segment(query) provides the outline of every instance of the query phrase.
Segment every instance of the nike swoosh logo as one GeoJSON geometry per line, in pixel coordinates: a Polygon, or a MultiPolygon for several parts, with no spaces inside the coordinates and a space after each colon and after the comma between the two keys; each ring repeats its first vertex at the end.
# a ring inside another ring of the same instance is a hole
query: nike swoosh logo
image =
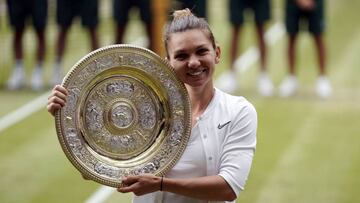
{"type": "Polygon", "coordinates": [[[218,129],[222,129],[222,128],[227,125],[232,121],[229,121],[223,124],[220,124],[218,125],[218,129]]]}

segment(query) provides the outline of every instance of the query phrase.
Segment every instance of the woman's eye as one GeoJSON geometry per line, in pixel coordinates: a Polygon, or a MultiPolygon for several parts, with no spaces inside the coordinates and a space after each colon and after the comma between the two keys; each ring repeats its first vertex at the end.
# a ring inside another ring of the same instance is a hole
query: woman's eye
{"type": "Polygon", "coordinates": [[[200,55],[204,55],[207,54],[208,50],[206,49],[201,49],[196,52],[200,55]]]}
{"type": "Polygon", "coordinates": [[[174,58],[178,60],[182,60],[186,59],[186,54],[179,54],[174,57],[174,58]]]}

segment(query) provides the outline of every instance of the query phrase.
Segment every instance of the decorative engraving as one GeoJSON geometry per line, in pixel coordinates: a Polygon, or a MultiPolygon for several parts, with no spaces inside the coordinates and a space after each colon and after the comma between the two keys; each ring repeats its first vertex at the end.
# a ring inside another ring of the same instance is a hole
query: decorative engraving
{"type": "Polygon", "coordinates": [[[150,129],[154,127],[155,123],[156,115],[156,113],[152,104],[150,103],[142,103],[140,106],[140,111],[141,119],[140,117],[141,122],[141,126],[146,129],[150,129]]]}
{"type": "Polygon", "coordinates": [[[181,121],[179,120],[175,120],[174,124],[174,128],[173,128],[171,133],[169,137],[170,145],[174,147],[175,146],[179,145],[181,142],[181,137],[183,133],[184,129],[181,121]]]}
{"type": "Polygon", "coordinates": [[[121,81],[111,82],[106,86],[106,92],[110,94],[117,94],[121,93],[127,95],[131,95],[134,91],[134,83],[133,85],[130,81],[124,80],[119,80],[121,81]]]}
{"type": "Polygon", "coordinates": [[[131,108],[128,107],[130,106],[123,105],[119,105],[115,107],[114,107],[111,112],[111,120],[114,124],[116,126],[120,128],[125,128],[129,126],[133,120],[134,117],[131,108]]]}
{"type": "Polygon", "coordinates": [[[94,166],[94,170],[98,173],[102,175],[106,175],[106,176],[114,178],[119,177],[119,173],[117,169],[117,168],[106,165],[100,162],[99,162],[94,166]]]}
{"type": "Polygon", "coordinates": [[[95,103],[88,103],[88,105],[86,107],[86,114],[85,112],[86,118],[86,123],[92,133],[97,133],[102,127],[102,116],[101,116],[103,111],[99,105],[95,103]]]}
{"type": "Polygon", "coordinates": [[[123,63],[124,59],[124,57],[123,56],[119,56],[118,59],[118,61],[121,65],[123,63]]]}
{"type": "Polygon", "coordinates": [[[150,173],[154,172],[157,168],[157,167],[154,163],[150,162],[151,163],[147,163],[141,170],[141,173],[150,173]]]}

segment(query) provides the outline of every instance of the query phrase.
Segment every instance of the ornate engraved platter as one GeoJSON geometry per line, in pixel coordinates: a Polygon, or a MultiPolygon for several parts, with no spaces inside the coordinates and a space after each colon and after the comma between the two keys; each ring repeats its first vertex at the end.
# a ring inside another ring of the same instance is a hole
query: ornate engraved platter
{"type": "Polygon", "coordinates": [[[86,177],[102,184],[114,187],[121,187],[121,180],[123,176],[150,173],[157,175],[163,175],[173,166],[183,153],[190,135],[190,106],[187,92],[182,82],[178,80],[173,69],[162,59],[154,53],[146,49],[129,45],[111,45],[91,52],[74,65],[64,79],[62,85],[70,92],[66,104],[55,116],[57,134],[61,146],[67,157],[76,168],[86,177]]]}

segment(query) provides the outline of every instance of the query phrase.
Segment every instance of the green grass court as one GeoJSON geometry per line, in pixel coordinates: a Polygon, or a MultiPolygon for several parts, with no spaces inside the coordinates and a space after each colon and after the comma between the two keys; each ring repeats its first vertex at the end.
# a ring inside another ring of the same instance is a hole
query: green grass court
{"type": "MultiPolygon", "coordinates": [[[[256,107],[259,120],[257,149],[252,168],[245,190],[236,201],[243,203],[353,203],[360,202],[359,190],[360,186],[360,103],[360,28],[356,20],[360,18],[359,8],[360,2],[356,0],[327,0],[326,5],[327,28],[326,35],[328,74],[333,86],[333,95],[330,99],[323,101],[316,96],[314,89],[317,72],[317,65],[313,42],[308,34],[301,34],[298,43],[298,61],[297,70],[300,82],[300,92],[294,97],[285,100],[276,96],[268,98],[261,98],[255,89],[259,63],[254,64],[246,71],[238,75],[240,82],[237,94],[246,96],[256,107]]],[[[42,109],[0,132],[0,203],[32,202],[36,203],[77,202],[84,202],[101,186],[97,183],[83,180],[81,176],[66,158],[58,142],[55,131],[54,120],[46,111],[44,105],[42,109]]],[[[4,88],[12,66],[11,31],[7,25],[6,16],[0,12],[0,120],[10,113],[46,92],[33,92],[27,89],[11,93],[4,88]]],[[[216,72],[217,77],[229,66],[228,51],[230,28],[227,20],[226,1],[209,0],[210,21],[216,37],[222,48],[222,61],[216,72]]],[[[87,36],[78,23],[71,28],[64,64],[69,68],[89,51],[87,36]]],[[[286,73],[286,37],[284,36],[269,48],[269,73],[277,87],[286,73]]],[[[102,0],[100,33],[101,45],[111,44],[113,37],[113,28],[109,4],[110,0],[102,0]]],[[[50,78],[54,54],[54,40],[56,36],[56,28],[52,14],[47,29],[47,57],[45,63],[46,81],[50,78]]],[[[35,45],[33,33],[28,31],[24,40],[25,46],[25,62],[29,79],[32,68],[35,45]]],[[[243,30],[241,48],[244,51],[257,44],[252,22],[247,22],[243,30]]],[[[131,42],[142,35],[138,18],[134,16],[127,34],[127,41],[131,42]]],[[[268,27],[283,19],[283,0],[273,0],[273,20],[268,27]]],[[[131,195],[114,193],[104,202],[108,203],[123,202],[130,202],[131,195]]]]}

